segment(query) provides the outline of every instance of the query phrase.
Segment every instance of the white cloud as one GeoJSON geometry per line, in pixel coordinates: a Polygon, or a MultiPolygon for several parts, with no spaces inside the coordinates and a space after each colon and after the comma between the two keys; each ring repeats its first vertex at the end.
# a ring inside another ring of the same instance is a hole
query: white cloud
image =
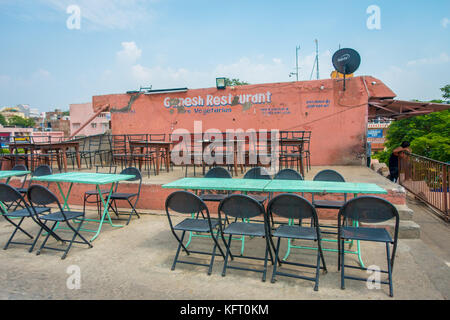
{"type": "Polygon", "coordinates": [[[81,11],[81,28],[84,28],[84,22],[88,22],[88,25],[98,28],[119,29],[126,29],[134,27],[138,23],[142,21],[147,21],[153,17],[153,13],[148,10],[148,1],[142,0],[76,0],[41,0],[42,3],[56,10],[66,12],[67,7],[71,5],[76,5],[80,7],[81,11]]]}
{"type": "Polygon", "coordinates": [[[121,44],[122,46],[122,50],[118,52],[117,51],[117,56],[118,60],[122,63],[131,64],[135,63],[141,56],[142,54],[142,50],[138,48],[135,42],[122,42],[121,44]]]}
{"type": "Polygon", "coordinates": [[[446,63],[450,61],[450,58],[448,54],[446,53],[441,53],[438,57],[424,58],[413,60],[407,62],[407,65],[410,66],[426,65],[439,64],[446,63]]]}
{"type": "Polygon", "coordinates": [[[450,23],[450,19],[449,19],[446,17],[441,20],[441,25],[443,28],[447,28],[447,27],[450,23]]]}

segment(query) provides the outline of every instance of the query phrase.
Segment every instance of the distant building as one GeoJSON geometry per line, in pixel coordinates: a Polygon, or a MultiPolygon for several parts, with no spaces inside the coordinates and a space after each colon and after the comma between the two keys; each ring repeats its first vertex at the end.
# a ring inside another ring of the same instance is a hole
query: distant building
{"type": "Polygon", "coordinates": [[[18,108],[16,107],[3,107],[0,111],[0,112],[5,118],[7,120],[12,117],[15,116],[19,116],[23,118],[26,118],[25,114],[18,108]]]}
{"type": "Polygon", "coordinates": [[[367,141],[371,143],[372,154],[378,151],[383,151],[385,148],[385,139],[389,127],[393,120],[387,119],[375,119],[368,123],[367,141]]]}
{"type": "MultiPolygon", "coordinates": [[[[70,104],[70,129],[71,135],[89,120],[94,114],[92,103],[84,103],[80,104],[70,104]]],[[[103,134],[109,129],[110,117],[110,112],[102,112],[77,134],[78,135],[82,136],[82,135],[86,136],[99,134],[103,134]]]]}
{"type": "Polygon", "coordinates": [[[64,132],[64,136],[67,137],[70,135],[70,117],[64,112],[59,109],[55,109],[55,111],[45,112],[43,116],[37,121],[40,121],[40,126],[42,131],[60,131],[64,132]]]}

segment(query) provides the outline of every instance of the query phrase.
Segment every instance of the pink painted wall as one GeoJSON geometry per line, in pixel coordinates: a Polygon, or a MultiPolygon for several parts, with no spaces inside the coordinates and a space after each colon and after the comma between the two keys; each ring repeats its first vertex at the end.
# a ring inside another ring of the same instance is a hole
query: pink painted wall
{"type": "MultiPolygon", "coordinates": [[[[71,135],[85,123],[90,117],[94,115],[94,112],[92,107],[92,103],[88,103],[76,104],[70,104],[70,129],[71,135]]],[[[84,128],[76,135],[82,135],[87,136],[101,134],[105,133],[105,131],[109,129],[109,112],[104,112],[106,113],[102,113],[93,120],[84,128]]]]}
{"type": "Polygon", "coordinates": [[[221,130],[242,128],[242,129],[312,130],[311,145],[311,155],[312,165],[339,165],[362,164],[365,150],[368,108],[368,98],[373,97],[395,97],[394,93],[379,80],[369,76],[347,79],[347,89],[344,93],[342,80],[329,79],[310,81],[262,84],[231,87],[221,91],[216,88],[194,89],[181,93],[171,93],[143,95],[136,99],[129,110],[126,109],[132,95],[122,94],[105,95],[93,97],[94,110],[108,103],[112,110],[112,134],[172,133],[176,129],[182,128],[192,131],[194,127],[194,121],[202,121],[202,131],[212,128],[221,130]],[[121,112],[113,111],[122,108],[121,112]]]}

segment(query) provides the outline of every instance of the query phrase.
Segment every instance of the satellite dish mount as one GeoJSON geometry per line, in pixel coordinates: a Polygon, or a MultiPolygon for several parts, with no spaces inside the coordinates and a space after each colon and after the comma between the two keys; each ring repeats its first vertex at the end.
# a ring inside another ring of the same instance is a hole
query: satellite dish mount
{"type": "Polygon", "coordinates": [[[343,74],[344,78],[343,91],[347,90],[346,89],[346,76],[355,72],[359,67],[361,62],[361,58],[359,54],[356,50],[349,48],[344,48],[339,50],[333,55],[332,59],[333,65],[338,73],[343,74]]]}

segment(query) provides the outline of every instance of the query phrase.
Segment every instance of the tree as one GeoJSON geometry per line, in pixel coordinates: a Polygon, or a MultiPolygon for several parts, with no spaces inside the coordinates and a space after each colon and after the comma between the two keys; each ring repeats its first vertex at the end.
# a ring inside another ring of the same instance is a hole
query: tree
{"type": "Polygon", "coordinates": [[[20,117],[20,116],[15,115],[11,117],[10,117],[8,121],[8,124],[12,126],[16,126],[26,128],[31,128],[35,126],[35,121],[32,119],[28,119],[20,117]]]}
{"type": "Polygon", "coordinates": [[[449,100],[450,98],[450,84],[448,85],[447,85],[442,88],[439,89],[441,90],[443,94],[443,98],[446,100],[449,100]]]}
{"type": "Polygon", "coordinates": [[[4,114],[0,114],[0,124],[3,126],[7,125],[7,122],[4,116],[2,115],[4,114]]]}
{"type": "Polygon", "coordinates": [[[248,85],[251,84],[246,82],[238,79],[233,79],[225,78],[225,84],[227,87],[232,86],[248,85]]]}
{"type": "MultiPolygon", "coordinates": [[[[403,119],[393,122],[390,126],[387,133],[385,145],[388,150],[379,152],[373,156],[382,162],[387,163],[390,155],[394,149],[400,145],[404,141],[409,141],[413,153],[444,162],[450,161],[450,110],[445,110],[440,112],[436,112],[425,115],[403,119]]],[[[448,99],[450,91],[450,84],[441,89],[444,98],[448,99]]],[[[433,100],[433,102],[443,102],[440,100],[433,100]]]]}

